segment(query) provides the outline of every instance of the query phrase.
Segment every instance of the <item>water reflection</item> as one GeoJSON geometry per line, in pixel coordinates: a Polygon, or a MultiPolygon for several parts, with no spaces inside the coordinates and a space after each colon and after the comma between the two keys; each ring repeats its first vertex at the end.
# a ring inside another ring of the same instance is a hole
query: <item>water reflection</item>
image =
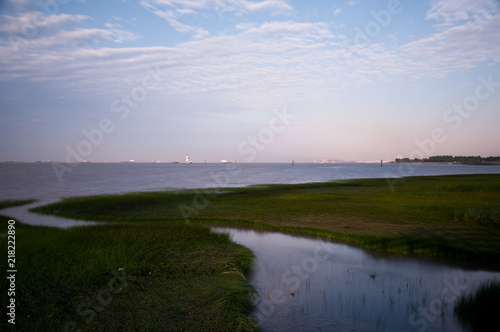
{"type": "Polygon", "coordinates": [[[371,253],[345,244],[279,233],[231,228],[213,227],[214,232],[228,232],[234,241],[250,248],[256,255],[255,267],[249,278],[259,295],[254,298],[255,309],[252,315],[264,331],[414,331],[467,331],[453,314],[454,302],[460,294],[472,292],[483,280],[500,279],[500,272],[450,264],[443,261],[371,253]]]}
{"type": "Polygon", "coordinates": [[[28,211],[29,209],[56,202],[59,199],[53,199],[51,200],[47,200],[37,201],[30,204],[2,209],[0,210],[0,214],[8,216],[17,221],[22,221],[22,223],[30,225],[45,226],[63,228],[67,228],[77,226],[86,226],[97,225],[97,222],[78,220],[33,213],[28,211]]]}

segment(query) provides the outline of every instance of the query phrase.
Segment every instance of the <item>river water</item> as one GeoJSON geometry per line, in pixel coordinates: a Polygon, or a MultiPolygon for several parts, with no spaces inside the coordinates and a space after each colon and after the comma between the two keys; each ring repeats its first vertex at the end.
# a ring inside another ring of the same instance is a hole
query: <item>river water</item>
{"type": "Polygon", "coordinates": [[[251,316],[256,320],[263,331],[459,331],[467,331],[453,313],[454,302],[461,294],[469,294],[483,281],[500,280],[500,268],[484,268],[461,262],[454,262],[438,259],[385,254],[367,251],[353,246],[323,239],[272,232],[234,228],[212,227],[214,232],[230,233],[232,240],[251,249],[257,257],[249,280],[259,293],[252,299],[255,309],[251,316]]]}

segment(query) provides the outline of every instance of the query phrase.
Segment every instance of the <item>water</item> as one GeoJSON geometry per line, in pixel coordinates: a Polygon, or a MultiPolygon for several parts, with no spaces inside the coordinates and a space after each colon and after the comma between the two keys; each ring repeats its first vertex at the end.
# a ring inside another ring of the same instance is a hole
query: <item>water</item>
{"type": "Polygon", "coordinates": [[[378,164],[296,164],[292,168],[291,164],[177,164],[155,163],[81,163],[66,167],[67,172],[58,174],[51,163],[0,163],[0,201],[11,199],[34,199],[38,201],[32,205],[6,209],[1,212],[29,224],[68,227],[89,223],[79,221],[49,217],[28,213],[27,208],[47,204],[58,200],[63,197],[145,191],[155,191],[194,188],[225,187],[239,187],[258,184],[281,183],[301,183],[360,178],[387,178],[389,186],[394,179],[403,176],[487,173],[500,173],[500,166],[480,166],[437,164],[425,165],[406,165],[386,164],[382,167],[378,164]]]}
{"type": "Polygon", "coordinates": [[[229,233],[234,241],[251,249],[256,254],[256,261],[249,280],[258,292],[253,301],[255,308],[251,316],[259,322],[259,327],[264,331],[448,331],[467,331],[453,314],[454,301],[462,294],[471,292],[483,281],[495,279],[500,280],[500,273],[458,263],[452,264],[443,260],[416,258],[369,252],[356,247],[324,240],[280,233],[230,228],[214,227],[212,231],[229,233]]]}
{"type": "MultiPolygon", "coordinates": [[[[348,245],[277,233],[224,229],[222,231],[231,233],[234,240],[252,249],[258,257],[250,280],[260,294],[255,299],[256,310],[252,314],[264,331],[445,331],[459,331],[463,329],[453,315],[453,302],[460,293],[472,291],[483,279],[500,278],[500,274],[475,267],[471,269],[441,261],[375,254],[348,245]]],[[[500,173],[500,166],[434,165],[414,165],[342,164],[263,164],[224,165],[220,164],[79,164],[61,177],[57,176],[50,163],[0,163],[0,200],[13,199],[37,199],[36,204],[6,209],[0,212],[24,223],[64,227],[87,224],[87,222],[38,215],[27,212],[27,208],[56,201],[63,197],[128,192],[170,190],[190,188],[233,187],[271,183],[299,183],[360,178],[388,178],[388,186],[394,178],[406,176],[487,173],[500,173]]]]}
{"type": "Polygon", "coordinates": [[[500,166],[438,165],[407,165],[385,164],[383,168],[378,164],[297,164],[293,167],[289,164],[195,164],[129,163],[120,164],[92,163],[81,163],[59,178],[50,163],[0,163],[0,200],[11,199],[24,199],[53,200],[63,197],[115,193],[137,191],[151,191],[193,188],[222,187],[239,187],[257,184],[280,183],[300,183],[359,178],[389,178],[405,176],[487,173],[500,173],[500,166]]]}

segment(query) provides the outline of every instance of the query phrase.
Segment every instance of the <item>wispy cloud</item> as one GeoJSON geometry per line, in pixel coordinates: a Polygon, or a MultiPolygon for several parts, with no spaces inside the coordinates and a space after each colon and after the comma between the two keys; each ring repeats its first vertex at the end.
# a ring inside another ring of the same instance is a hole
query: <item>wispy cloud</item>
{"type": "Polygon", "coordinates": [[[43,15],[37,11],[30,11],[11,16],[7,15],[1,15],[0,29],[0,33],[5,34],[17,34],[20,36],[30,37],[34,38],[40,36],[54,33],[63,29],[67,29],[79,25],[86,20],[91,20],[90,16],[80,15],[70,15],[66,14],[50,15],[43,15]]]}
{"type": "Polygon", "coordinates": [[[433,0],[431,3],[431,7],[426,14],[426,18],[439,21],[444,25],[451,25],[461,21],[465,21],[470,19],[474,19],[478,17],[484,17],[489,15],[489,13],[497,11],[500,7],[500,3],[495,0],[433,0]]]}
{"type": "Polygon", "coordinates": [[[500,17],[497,10],[499,6],[498,2],[490,1],[471,1],[467,0],[455,1],[447,0],[443,1],[434,1],[425,18],[435,20],[438,24],[439,30],[421,39],[405,44],[400,48],[407,57],[407,64],[414,67],[412,72],[416,76],[437,76],[441,77],[453,71],[473,68],[483,61],[500,61],[500,45],[492,41],[500,40],[500,17]]]}
{"type": "Polygon", "coordinates": [[[70,15],[66,14],[48,15],[35,11],[31,11],[12,15],[2,15],[2,21],[0,24],[0,45],[4,46],[0,49],[6,58],[14,51],[42,53],[53,53],[60,49],[71,50],[78,47],[82,47],[104,41],[120,42],[137,40],[140,36],[125,30],[121,29],[114,25],[106,25],[102,28],[85,28],[84,21],[92,21],[91,17],[84,15],[70,15]]]}
{"type": "MultiPolygon", "coordinates": [[[[195,95],[199,93],[214,93],[221,101],[244,107],[266,104],[282,104],[284,100],[318,100],[339,92],[346,86],[360,86],[376,81],[388,80],[395,76],[409,76],[419,78],[445,75],[456,70],[471,68],[488,59],[500,60],[500,47],[491,41],[500,40],[500,21],[487,7],[467,11],[468,22],[442,28],[424,38],[404,44],[400,48],[375,43],[358,48],[355,54],[348,54],[349,45],[344,37],[333,35],[330,22],[269,21],[261,24],[241,22],[233,32],[211,36],[207,31],[179,23],[174,10],[199,10],[209,8],[213,1],[178,1],[156,0],[152,6],[172,7],[155,15],[164,16],[177,30],[195,34],[201,38],[169,47],[87,48],[102,41],[119,42],[138,39],[137,35],[127,32],[119,24],[108,23],[101,29],[87,29],[81,25],[91,18],[81,15],[53,14],[40,29],[40,35],[21,44],[24,53],[13,54],[5,37],[0,47],[2,71],[7,77],[37,81],[53,81],[62,90],[79,88],[88,91],[116,90],[141,76],[147,66],[159,65],[170,79],[164,87],[166,95],[195,95]]],[[[453,12],[452,8],[462,12],[462,8],[435,2],[426,16],[438,22],[451,22],[451,18],[466,17],[453,12]]],[[[238,2],[240,10],[289,9],[283,1],[249,2],[238,2]]],[[[0,28],[0,33],[18,32],[31,13],[25,13],[17,16],[8,16],[0,28]]]]}
{"type": "Polygon", "coordinates": [[[285,1],[279,0],[262,0],[258,1],[242,0],[204,0],[196,1],[174,0],[141,0],[141,4],[147,8],[162,7],[172,8],[174,10],[182,14],[192,14],[197,13],[202,10],[222,10],[226,12],[240,13],[245,13],[261,11],[267,11],[274,15],[284,15],[290,13],[293,7],[285,1]]]}
{"type": "Polygon", "coordinates": [[[286,2],[279,0],[266,0],[260,1],[238,0],[209,0],[195,1],[173,0],[141,0],[140,4],[156,15],[164,19],[177,31],[183,33],[191,33],[196,39],[204,38],[210,35],[209,29],[199,26],[195,26],[182,22],[183,18],[190,15],[201,15],[202,13],[211,12],[220,16],[227,13],[239,16],[247,13],[258,12],[267,12],[273,15],[287,15],[294,9],[286,2]]]}
{"type": "MultiPolygon", "coordinates": [[[[144,0],[140,3],[154,14],[164,19],[177,31],[183,33],[189,33],[193,34],[195,38],[202,38],[206,37],[211,34],[206,30],[198,26],[198,27],[193,26],[186,24],[181,23],[179,19],[180,17],[188,12],[184,11],[166,10],[162,10],[158,8],[157,4],[151,4],[148,0],[144,0]]],[[[188,11],[194,13],[193,9],[188,11]]]]}

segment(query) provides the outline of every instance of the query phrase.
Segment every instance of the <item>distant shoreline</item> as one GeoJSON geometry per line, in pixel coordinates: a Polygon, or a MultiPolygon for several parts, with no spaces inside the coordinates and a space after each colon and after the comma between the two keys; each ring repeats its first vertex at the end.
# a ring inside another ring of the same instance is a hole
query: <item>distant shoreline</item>
{"type": "MultiPolygon", "coordinates": [[[[181,165],[186,163],[172,162],[167,161],[161,162],[150,162],[146,161],[126,162],[92,161],[76,161],[68,163],[64,162],[54,161],[0,161],[0,164],[49,164],[53,163],[74,164],[181,164],[181,165]]],[[[430,165],[486,165],[499,166],[500,162],[492,161],[463,163],[457,162],[407,162],[385,161],[382,163],[385,165],[412,164],[419,165],[423,164],[430,165]]],[[[380,164],[380,161],[351,161],[349,162],[293,162],[297,165],[304,164],[316,164],[320,165],[329,164],[380,164]]],[[[239,164],[291,164],[288,162],[254,162],[250,163],[244,162],[239,164]]],[[[192,164],[209,164],[211,165],[216,164],[225,165],[234,163],[206,162],[192,162],[192,164]]]]}
{"type": "Polygon", "coordinates": [[[484,165],[492,166],[496,166],[500,165],[500,162],[472,162],[468,163],[448,162],[390,162],[390,164],[438,164],[457,165],[477,165],[481,166],[484,165]]]}

